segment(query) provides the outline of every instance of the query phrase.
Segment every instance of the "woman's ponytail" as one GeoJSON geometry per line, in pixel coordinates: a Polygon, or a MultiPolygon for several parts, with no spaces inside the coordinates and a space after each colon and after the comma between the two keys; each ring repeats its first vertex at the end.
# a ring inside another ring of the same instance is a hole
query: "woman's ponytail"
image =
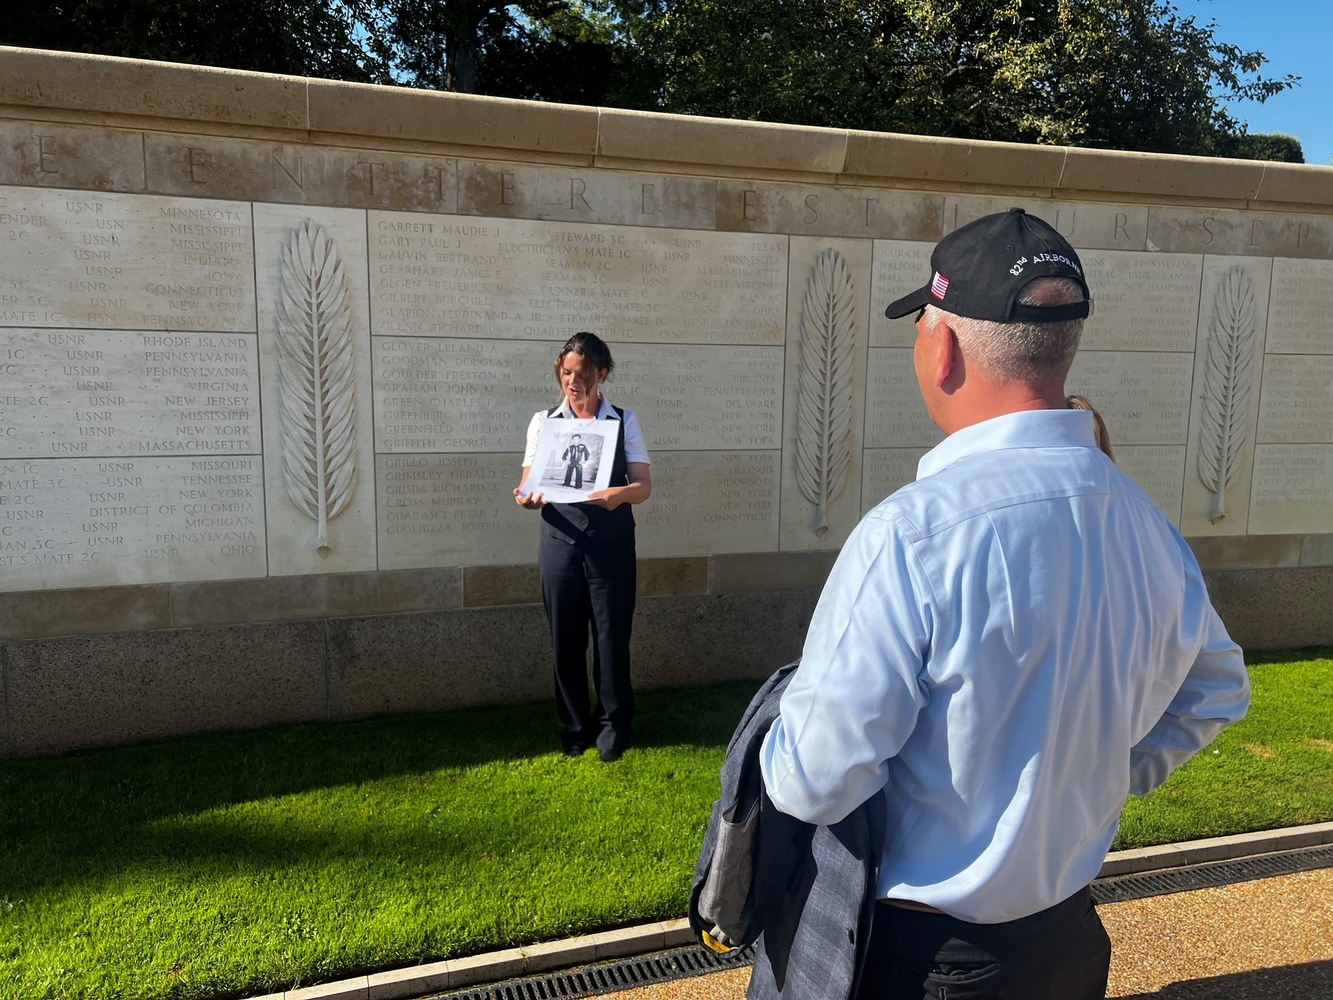
{"type": "Polygon", "coordinates": [[[1094,420],[1094,436],[1096,445],[1114,462],[1115,457],[1108,430],[1102,417],[1096,409],[1086,398],[1076,395],[1071,395],[1066,398],[1069,409],[1083,410],[1091,412],[1094,420]]]}

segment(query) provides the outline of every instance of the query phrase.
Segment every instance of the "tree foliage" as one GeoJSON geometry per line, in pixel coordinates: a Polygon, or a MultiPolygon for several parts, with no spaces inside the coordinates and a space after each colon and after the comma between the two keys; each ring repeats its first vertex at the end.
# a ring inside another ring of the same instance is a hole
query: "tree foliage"
{"type": "Polygon", "coordinates": [[[1157,0],[830,0],[669,0],[644,34],[642,45],[654,60],[665,110],[900,132],[1166,152],[1212,154],[1241,152],[1245,146],[1222,141],[1244,131],[1225,106],[1226,99],[1261,101],[1295,84],[1295,78],[1276,80],[1258,75],[1264,56],[1218,40],[1213,24],[1202,24],[1157,0]]]}
{"type": "Polygon", "coordinates": [[[1218,141],[1217,150],[1218,155],[1237,158],[1299,163],[1305,162],[1302,147],[1298,138],[1282,133],[1253,133],[1244,131],[1233,134],[1221,136],[1218,141]]]}
{"type": "Polygon", "coordinates": [[[0,42],[536,99],[816,125],[1026,142],[1301,161],[1300,143],[1291,137],[1251,135],[1227,107],[1233,102],[1262,101],[1297,83],[1261,75],[1264,55],[1218,39],[1215,23],[1200,23],[1163,0],[526,0],[519,3],[461,0],[38,0],[0,14],[0,42]]]}
{"type": "Polygon", "coordinates": [[[369,27],[370,45],[399,81],[419,87],[572,103],[605,104],[621,65],[617,37],[620,26],[604,12],[563,0],[533,0],[512,4],[457,0],[359,0],[363,20],[369,27]]]}
{"type": "Polygon", "coordinates": [[[31,0],[6,4],[0,15],[0,44],[4,44],[210,65],[239,69],[360,81],[384,79],[384,67],[359,41],[350,7],[330,0],[31,0]]]}

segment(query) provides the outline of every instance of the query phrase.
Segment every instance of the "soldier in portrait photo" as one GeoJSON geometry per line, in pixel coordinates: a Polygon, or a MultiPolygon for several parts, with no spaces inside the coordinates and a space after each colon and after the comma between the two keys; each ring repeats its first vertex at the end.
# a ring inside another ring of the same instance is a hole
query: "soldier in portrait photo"
{"type": "Polygon", "coordinates": [[[589,448],[582,443],[580,434],[573,434],[570,439],[570,443],[561,455],[561,459],[567,463],[563,482],[563,486],[581,489],[583,484],[583,463],[590,458],[589,448]]]}

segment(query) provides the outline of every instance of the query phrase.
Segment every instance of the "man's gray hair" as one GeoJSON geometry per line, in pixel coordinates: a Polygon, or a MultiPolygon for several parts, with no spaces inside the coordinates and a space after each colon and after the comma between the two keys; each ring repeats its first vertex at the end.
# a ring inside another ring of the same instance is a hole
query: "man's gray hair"
{"type": "MultiPolygon", "coordinates": [[[[1083,319],[1048,322],[1013,321],[1002,322],[957,316],[934,306],[926,306],[926,321],[931,326],[942,318],[955,331],[965,360],[976,364],[992,377],[1025,382],[1066,375],[1077,350],[1084,323],[1083,319]]],[[[1084,301],[1084,290],[1074,279],[1059,277],[1036,278],[1022,289],[1018,302],[1027,305],[1062,305],[1084,301]]]]}

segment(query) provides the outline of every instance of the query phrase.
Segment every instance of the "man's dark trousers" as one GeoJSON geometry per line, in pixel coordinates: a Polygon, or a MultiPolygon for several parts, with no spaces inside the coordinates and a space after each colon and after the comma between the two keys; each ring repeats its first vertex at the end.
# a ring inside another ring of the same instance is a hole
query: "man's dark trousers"
{"type": "Polygon", "coordinates": [[[630,678],[630,637],[635,604],[636,566],[633,526],[626,537],[619,531],[605,538],[584,538],[572,543],[550,531],[542,531],[538,555],[544,602],[551,626],[555,657],[555,692],[557,709],[565,728],[562,738],[565,748],[595,746],[605,750],[623,750],[630,740],[634,701],[630,678]],[[590,713],[586,658],[590,623],[593,642],[593,677],[598,701],[590,713]]]}
{"type": "Polygon", "coordinates": [[[1031,916],[1000,924],[973,924],[944,915],[903,909],[880,902],[877,906],[857,1000],[988,1000],[995,997],[1016,1000],[1102,1000],[1107,986],[1111,946],[1086,888],[1065,901],[1031,916]]]}

